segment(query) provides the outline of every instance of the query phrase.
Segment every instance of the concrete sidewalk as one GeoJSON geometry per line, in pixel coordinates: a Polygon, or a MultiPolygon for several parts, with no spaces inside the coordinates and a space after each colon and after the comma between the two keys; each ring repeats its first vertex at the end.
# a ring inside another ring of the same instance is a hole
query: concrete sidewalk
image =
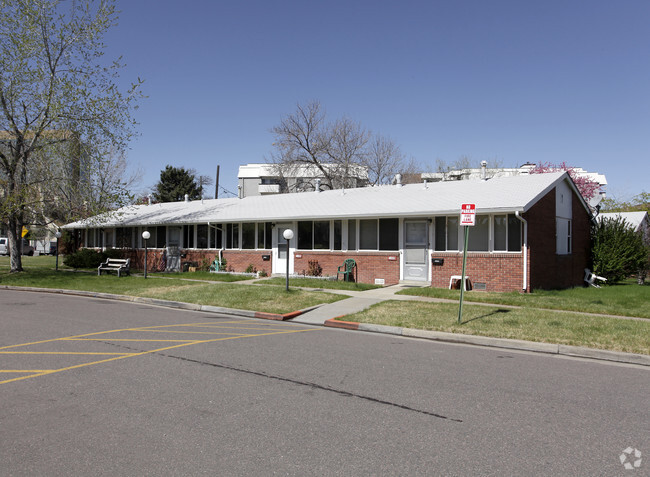
{"type": "MultiPolygon", "coordinates": [[[[402,295],[396,295],[396,293],[405,288],[410,288],[416,286],[421,286],[423,287],[429,284],[418,285],[420,284],[401,283],[401,284],[369,290],[361,292],[345,291],[345,295],[353,295],[352,297],[332,303],[319,306],[296,317],[290,320],[293,322],[317,325],[322,325],[328,320],[362,311],[377,303],[384,301],[397,299],[406,301],[421,300],[422,297],[402,295]]],[[[323,290],[329,292],[332,290],[323,290]]]]}

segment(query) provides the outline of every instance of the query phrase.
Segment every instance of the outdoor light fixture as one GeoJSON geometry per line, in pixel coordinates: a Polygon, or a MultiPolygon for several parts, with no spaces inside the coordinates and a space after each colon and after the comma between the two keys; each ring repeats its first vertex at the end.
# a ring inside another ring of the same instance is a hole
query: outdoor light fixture
{"type": "Polygon", "coordinates": [[[147,248],[147,241],[150,237],[150,232],[146,230],[142,233],[142,237],[144,240],[145,247],[144,266],[144,277],[146,280],[147,276],[147,257],[148,253],[147,248]]]}
{"type": "Polygon", "coordinates": [[[58,255],[59,243],[59,239],[61,236],[62,235],[60,231],[58,230],[54,233],[56,240],[56,253],[55,251],[56,257],[56,270],[58,273],[58,255]]]}
{"type": "Polygon", "coordinates": [[[289,289],[289,258],[290,240],[294,237],[294,233],[291,229],[287,229],[283,231],[283,236],[286,240],[287,253],[286,254],[286,291],[290,290],[289,289]]]}

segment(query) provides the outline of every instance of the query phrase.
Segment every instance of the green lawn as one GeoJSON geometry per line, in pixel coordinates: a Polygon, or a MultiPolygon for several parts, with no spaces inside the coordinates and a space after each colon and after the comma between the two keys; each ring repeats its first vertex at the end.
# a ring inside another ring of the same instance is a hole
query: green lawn
{"type": "MultiPolygon", "coordinates": [[[[289,278],[289,284],[290,286],[320,289],[332,289],[356,291],[363,291],[382,287],[378,285],[342,281],[309,278],[289,278]]],[[[286,278],[276,277],[258,281],[259,284],[269,285],[286,286],[286,278]]]]}
{"type": "MultiPolygon", "coordinates": [[[[518,292],[504,293],[495,293],[475,291],[469,291],[464,294],[464,301],[518,306],[530,308],[564,310],[595,313],[650,318],[650,283],[640,286],[636,284],[632,279],[621,284],[596,288],[592,287],[550,291],[544,290],[539,290],[529,294],[523,294],[518,292]]],[[[434,288],[409,288],[398,293],[402,294],[459,300],[460,291],[434,288]]]]}
{"type": "Polygon", "coordinates": [[[0,257],[0,285],[92,291],[133,296],[147,297],[239,309],[275,313],[287,313],[324,303],[334,302],[346,297],[327,293],[292,289],[287,293],[282,287],[268,287],[214,282],[214,279],[227,277],[226,275],[205,273],[206,281],[199,281],[203,274],[199,272],[179,274],[149,274],[149,278],[145,280],[142,276],[128,276],[119,278],[114,275],[97,276],[95,271],[75,271],[62,267],[56,273],[54,257],[24,257],[23,264],[24,272],[9,274],[9,261],[7,257],[0,257]]]}
{"type": "Polygon", "coordinates": [[[497,306],[471,305],[463,304],[463,323],[457,324],[458,304],[393,301],[388,301],[376,305],[365,311],[352,315],[344,316],[342,320],[428,330],[561,344],[645,354],[650,354],[650,320],[633,320],[527,308],[505,308],[497,306]]]}

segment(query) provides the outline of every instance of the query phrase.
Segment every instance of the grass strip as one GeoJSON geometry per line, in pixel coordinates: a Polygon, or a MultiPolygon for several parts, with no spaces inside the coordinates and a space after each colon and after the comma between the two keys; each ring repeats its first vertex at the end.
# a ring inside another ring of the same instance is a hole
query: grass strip
{"type": "MultiPolygon", "coordinates": [[[[354,291],[363,291],[382,287],[379,285],[341,281],[310,278],[289,278],[289,286],[319,289],[332,289],[354,291]]],[[[286,286],[286,278],[278,277],[267,279],[256,281],[257,284],[282,286],[286,286]]]]}
{"type": "MultiPolygon", "coordinates": [[[[596,288],[575,288],[563,290],[539,290],[529,294],[523,294],[518,292],[502,293],[472,291],[464,293],[464,301],[516,306],[529,308],[559,310],[650,318],[650,283],[640,286],[630,280],[620,284],[596,288]]],[[[397,293],[398,294],[459,300],[460,291],[427,287],[429,288],[408,288],[397,293]]]]}
{"type": "Polygon", "coordinates": [[[373,306],[365,311],[343,317],[342,320],[409,328],[522,340],[560,344],[643,354],[650,354],[650,321],[640,320],[633,320],[527,308],[506,308],[495,306],[463,305],[463,323],[457,324],[458,304],[441,303],[408,302],[391,300],[373,306]]]}

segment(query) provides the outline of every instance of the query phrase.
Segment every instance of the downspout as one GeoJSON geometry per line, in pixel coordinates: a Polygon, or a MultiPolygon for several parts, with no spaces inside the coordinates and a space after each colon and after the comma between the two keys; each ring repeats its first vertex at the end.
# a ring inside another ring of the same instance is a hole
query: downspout
{"type": "Polygon", "coordinates": [[[519,211],[515,211],[515,216],[523,223],[524,227],[523,252],[523,284],[522,288],[525,292],[527,289],[528,267],[528,247],[527,240],[528,230],[527,228],[528,224],[526,220],[521,216],[519,211]]]}

